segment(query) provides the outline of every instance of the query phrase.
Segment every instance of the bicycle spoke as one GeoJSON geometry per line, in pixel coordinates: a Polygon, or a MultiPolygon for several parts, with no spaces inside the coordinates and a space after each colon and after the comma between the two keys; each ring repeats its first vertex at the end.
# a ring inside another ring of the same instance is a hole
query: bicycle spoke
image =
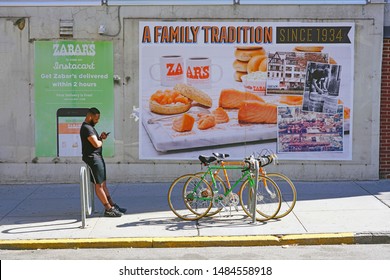
{"type": "Polygon", "coordinates": [[[248,216],[253,217],[254,209],[252,208],[256,207],[256,221],[266,221],[273,218],[277,215],[279,210],[281,206],[281,196],[280,191],[278,187],[274,181],[266,177],[260,176],[259,178],[257,191],[255,195],[255,188],[251,184],[251,180],[246,180],[243,184],[240,191],[240,202],[242,207],[244,211],[248,216]],[[257,198],[254,201],[254,196],[257,198]],[[257,205],[253,205],[254,202],[257,205]]]}
{"type": "Polygon", "coordinates": [[[212,205],[212,199],[213,193],[209,184],[205,181],[191,174],[187,174],[189,175],[184,175],[176,179],[172,184],[168,192],[168,203],[170,208],[175,215],[184,220],[195,220],[199,219],[207,214],[210,209],[212,205]]]}
{"type": "Polygon", "coordinates": [[[204,179],[212,187],[214,195],[213,197],[212,204],[213,204],[210,210],[207,214],[206,216],[212,216],[218,214],[224,207],[223,203],[224,197],[224,195],[226,191],[226,186],[222,178],[218,176],[219,175],[214,176],[216,183],[217,184],[213,184],[213,181],[211,177],[210,173],[200,172],[195,174],[195,175],[200,177],[204,179]]]}
{"type": "Polygon", "coordinates": [[[278,219],[284,217],[290,213],[293,209],[295,207],[297,196],[296,190],[294,185],[292,181],[286,176],[282,174],[278,173],[267,173],[267,177],[273,179],[278,186],[280,190],[282,198],[282,202],[281,207],[278,214],[273,218],[278,219]]]}

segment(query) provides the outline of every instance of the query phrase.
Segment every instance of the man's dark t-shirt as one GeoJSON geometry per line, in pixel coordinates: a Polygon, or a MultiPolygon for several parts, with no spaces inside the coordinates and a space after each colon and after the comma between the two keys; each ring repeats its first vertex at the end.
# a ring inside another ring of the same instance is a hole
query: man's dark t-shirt
{"type": "Polygon", "coordinates": [[[97,132],[93,126],[85,122],[84,121],[80,129],[80,134],[82,145],[82,152],[83,158],[86,157],[96,154],[101,155],[102,153],[102,147],[96,148],[89,142],[88,137],[94,135],[99,139],[99,136],[97,132]]]}

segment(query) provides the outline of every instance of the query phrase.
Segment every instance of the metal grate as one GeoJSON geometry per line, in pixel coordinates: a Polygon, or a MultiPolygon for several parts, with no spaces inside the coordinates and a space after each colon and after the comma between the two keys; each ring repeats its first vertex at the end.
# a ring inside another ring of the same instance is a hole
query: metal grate
{"type": "Polygon", "coordinates": [[[73,31],[74,21],[72,20],[61,20],[60,18],[60,29],[59,34],[60,32],[60,37],[73,37],[73,31]]]}

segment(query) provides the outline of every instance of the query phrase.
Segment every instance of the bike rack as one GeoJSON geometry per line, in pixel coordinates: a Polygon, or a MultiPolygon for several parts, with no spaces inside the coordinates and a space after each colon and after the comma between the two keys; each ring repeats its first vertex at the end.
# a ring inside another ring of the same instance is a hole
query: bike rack
{"type": "Polygon", "coordinates": [[[85,228],[86,226],[86,219],[87,215],[91,215],[94,210],[94,191],[91,185],[92,185],[90,181],[90,176],[89,167],[82,166],[80,170],[80,187],[81,209],[81,216],[82,224],[81,228],[85,228]]]}
{"type": "Polygon", "coordinates": [[[259,162],[256,158],[254,165],[255,171],[255,182],[254,191],[255,195],[253,196],[252,203],[253,210],[252,219],[252,223],[256,223],[256,217],[257,195],[258,188],[259,176],[259,162]]]}

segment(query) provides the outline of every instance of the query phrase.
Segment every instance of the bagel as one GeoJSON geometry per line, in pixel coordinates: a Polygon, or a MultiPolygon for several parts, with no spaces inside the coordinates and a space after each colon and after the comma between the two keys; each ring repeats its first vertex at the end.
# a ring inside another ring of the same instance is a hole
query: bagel
{"type": "Polygon", "coordinates": [[[183,113],[189,110],[191,106],[192,100],[184,96],[177,91],[168,89],[164,91],[159,90],[154,93],[150,98],[149,103],[149,107],[150,111],[158,114],[169,115],[178,114],[183,113]]]}
{"type": "Polygon", "coordinates": [[[266,72],[267,70],[267,63],[266,65],[267,59],[266,61],[267,56],[265,55],[257,55],[259,56],[255,56],[250,59],[247,65],[247,72],[250,73],[258,71],[266,72]]]}
{"type": "Polygon", "coordinates": [[[159,114],[167,115],[171,115],[178,114],[186,112],[190,109],[191,105],[190,103],[188,104],[177,103],[169,104],[162,105],[155,101],[151,100],[149,103],[149,107],[152,112],[159,114]]]}
{"type": "Polygon", "coordinates": [[[212,100],[208,94],[192,86],[184,84],[177,84],[173,89],[177,91],[184,96],[199,103],[199,104],[203,105],[207,107],[211,107],[212,105],[212,100]]]}
{"type": "Polygon", "coordinates": [[[264,59],[261,63],[260,62],[259,71],[263,72],[267,72],[268,69],[267,68],[268,64],[267,66],[267,59],[264,59]]]}
{"type": "Polygon", "coordinates": [[[247,62],[254,56],[259,55],[265,55],[266,53],[266,51],[261,47],[253,47],[251,48],[247,47],[245,48],[241,47],[237,47],[235,50],[234,55],[237,60],[247,62]]]}
{"type": "Polygon", "coordinates": [[[296,46],[294,49],[294,51],[301,52],[320,52],[322,51],[324,47],[322,46],[296,46]]]}
{"type": "Polygon", "coordinates": [[[263,47],[255,45],[244,45],[240,46],[237,46],[236,49],[245,50],[255,50],[262,49],[263,47]]]}
{"type": "Polygon", "coordinates": [[[236,59],[233,63],[233,67],[236,71],[243,72],[247,72],[247,68],[248,62],[241,61],[236,59]]]}
{"type": "Polygon", "coordinates": [[[248,72],[245,72],[235,71],[234,76],[235,81],[242,82],[242,81],[241,77],[248,74],[246,73],[248,72]]]}

